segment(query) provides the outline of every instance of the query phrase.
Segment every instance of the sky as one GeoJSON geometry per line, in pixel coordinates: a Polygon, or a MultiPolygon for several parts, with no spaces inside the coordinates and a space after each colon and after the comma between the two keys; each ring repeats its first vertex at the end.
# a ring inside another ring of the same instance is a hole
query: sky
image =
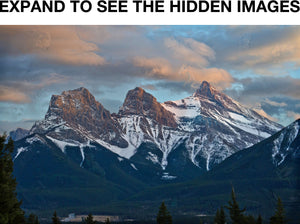
{"type": "Polygon", "coordinates": [[[0,26],[0,132],[12,130],[21,127],[29,129],[35,121],[43,119],[47,110],[51,96],[59,94],[63,91],[83,87],[87,88],[103,106],[112,112],[117,112],[125,98],[127,91],[139,86],[155,96],[159,102],[182,99],[193,94],[202,81],[206,80],[218,89],[246,106],[283,125],[287,125],[300,117],[300,26],[0,26]]]}

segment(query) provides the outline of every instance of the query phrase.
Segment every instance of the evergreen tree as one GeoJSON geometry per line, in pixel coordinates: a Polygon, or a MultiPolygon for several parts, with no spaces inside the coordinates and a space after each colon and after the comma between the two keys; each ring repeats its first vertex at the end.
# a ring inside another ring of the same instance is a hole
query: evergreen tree
{"type": "Polygon", "coordinates": [[[58,219],[57,215],[56,211],[55,211],[52,218],[52,224],[61,224],[61,222],[59,218],[58,219]]]}
{"type": "Polygon", "coordinates": [[[93,217],[91,213],[89,214],[88,215],[86,219],[85,218],[85,223],[88,224],[96,224],[96,221],[93,220],[93,217]]]}
{"type": "Polygon", "coordinates": [[[262,224],[262,218],[260,213],[257,219],[256,224],[262,224]]]}
{"type": "Polygon", "coordinates": [[[220,219],[219,224],[225,224],[226,222],[225,211],[224,213],[223,205],[220,210],[220,219]]]}
{"type": "Polygon", "coordinates": [[[110,224],[110,219],[108,217],[105,221],[105,224],[110,224]]]}
{"type": "Polygon", "coordinates": [[[245,218],[243,214],[243,211],[244,213],[245,209],[240,209],[238,203],[237,204],[235,193],[233,188],[232,187],[231,199],[232,200],[227,203],[230,205],[225,207],[229,210],[231,221],[232,219],[232,224],[240,224],[244,222],[245,218]]]}
{"type": "Polygon", "coordinates": [[[285,224],[286,222],[284,214],[284,210],[282,202],[280,198],[278,197],[277,201],[277,205],[275,213],[270,219],[270,224],[285,224]]]}
{"type": "Polygon", "coordinates": [[[215,215],[214,222],[214,224],[219,224],[220,222],[220,213],[219,209],[218,209],[215,215]]]}
{"type": "Polygon", "coordinates": [[[2,135],[0,138],[0,190],[1,188],[0,195],[0,224],[21,224],[25,223],[24,211],[20,207],[22,202],[17,199],[16,188],[17,184],[16,180],[13,176],[13,166],[12,155],[14,147],[13,142],[11,138],[9,139],[7,144],[5,144],[6,139],[6,135],[2,135]]]}
{"type": "Polygon", "coordinates": [[[244,222],[242,223],[247,224],[256,224],[256,220],[255,219],[252,215],[247,215],[249,216],[244,216],[244,222]]]}
{"type": "Polygon", "coordinates": [[[172,217],[166,207],[164,202],[163,201],[159,209],[159,211],[157,217],[157,224],[172,224],[172,217]]]}
{"type": "Polygon", "coordinates": [[[39,224],[38,217],[35,215],[31,213],[27,219],[27,220],[26,224],[39,224]]]}
{"type": "Polygon", "coordinates": [[[220,210],[218,209],[215,216],[214,223],[217,224],[225,224],[226,222],[225,213],[223,208],[222,206],[220,210]]]}

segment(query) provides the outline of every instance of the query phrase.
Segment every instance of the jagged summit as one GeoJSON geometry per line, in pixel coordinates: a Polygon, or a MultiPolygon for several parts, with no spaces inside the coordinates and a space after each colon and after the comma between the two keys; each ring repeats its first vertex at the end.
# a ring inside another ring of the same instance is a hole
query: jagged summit
{"type": "Polygon", "coordinates": [[[80,93],[88,93],[90,94],[89,90],[84,87],[79,87],[79,88],[72,90],[63,91],[62,94],[63,95],[73,94],[80,93]]]}
{"type": "Polygon", "coordinates": [[[31,133],[49,133],[49,136],[61,139],[62,140],[66,138],[73,138],[80,142],[84,142],[88,139],[103,139],[113,145],[118,145],[126,147],[128,145],[126,141],[122,139],[120,132],[120,126],[111,116],[110,112],[104,108],[86,88],[82,87],[74,90],[65,91],[60,95],[52,95],[47,113],[44,120],[35,124],[31,129],[31,133]],[[55,129],[55,132],[51,131],[55,129]]]}
{"type": "Polygon", "coordinates": [[[204,96],[209,98],[213,98],[214,96],[217,91],[209,82],[205,81],[203,81],[200,86],[199,89],[197,89],[193,95],[195,97],[204,96]]]}
{"type": "Polygon", "coordinates": [[[58,107],[64,105],[64,107],[67,105],[72,106],[70,107],[75,106],[77,109],[81,106],[89,105],[90,106],[94,105],[97,106],[101,105],[102,106],[99,102],[97,102],[95,98],[86,88],[82,87],[72,90],[64,91],[59,95],[52,95],[49,108],[54,107],[58,107]]]}
{"type": "Polygon", "coordinates": [[[139,87],[129,90],[122,106],[117,114],[112,114],[102,106],[87,89],[82,87],[77,89],[62,92],[62,95],[52,95],[45,119],[35,124],[31,130],[30,134],[44,134],[48,138],[63,142],[65,144],[89,145],[89,142],[95,142],[117,154],[128,159],[142,152],[145,163],[151,162],[160,165],[164,171],[173,160],[170,156],[174,156],[175,150],[179,145],[184,146],[185,150],[181,156],[183,161],[187,161],[199,168],[208,170],[232,154],[269,136],[279,130],[281,126],[259,115],[250,109],[245,107],[214,88],[208,82],[204,81],[194,95],[180,100],[163,103],[159,103],[156,98],[139,87]],[[157,151],[153,150],[140,152],[138,148],[147,143],[153,144],[157,151]]]}
{"type": "Polygon", "coordinates": [[[154,97],[143,89],[139,87],[134,88],[136,89],[129,90],[124,101],[123,105],[120,110],[120,113],[125,114],[143,114],[151,109],[152,104],[155,104],[156,100],[156,98],[154,97]]]}
{"type": "Polygon", "coordinates": [[[72,122],[76,121],[80,122],[81,118],[85,117],[85,120],[89,120],[87,118],[104,120],[105,119],[110,119],[110,112],[103,107],[103,105],[96,101],[95,97],[85,88],[82,87],[74,90],[63,91],[61,95],[52,95],[49,106],[48,111],[45,118],[52,116],[57,116],[63,119],[63,120],[72,122]]]}
{"type": "Polygon", "coordinates": [[[177,127],[177,124],[173,115],[173,114],[168,111],[159,103],[155,97],[148,93],[143,89],[139,87],[136,87],[135,89],[128,91],[122,107],[120,108],[119,115],[139,115],[146,116],[152,119],[153,119],[160,124],[163,125],[171,127],[177,127]]]}

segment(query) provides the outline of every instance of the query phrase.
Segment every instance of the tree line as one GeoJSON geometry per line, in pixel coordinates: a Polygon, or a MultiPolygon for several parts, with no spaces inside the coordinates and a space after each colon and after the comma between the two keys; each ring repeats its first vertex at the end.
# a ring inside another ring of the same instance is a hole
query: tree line
{"type": "MultiPolygon", "coordinates": [[[[235,193],[233,187],[232,189],[231,196],[231,200],[229,201],[227,206],[224,208],[228,209],[230,220],[232,224],[262,224],[263,222],[261,215],[259,214],[257,218],[251,215],[245,215],[244,213],[246,209],[240,209],[240,207],[236,199],[235,193]]],[[[270,218],[269,223],[272,224],[287,224],[286,218],[285,218],[283,205],[280,198],[278,196],[277,200],[277,204],[275,214],[270,218]]],[[[227,223],[225,214],[224,209],[222,206],[221,208],[217,210],[214,220],[214,224],[223,224],[227,223]]]]}
{"type": "MultiPolygon", "coordinates": [[[[1,135],[0,138],[0,206],[0,224],[38,224],[40,223],[37,216],[31,213],[28,217],[25,217],[25,213],[21,208],[21,202],[17,198],[16,188],[17,184],[16,180],[13,176],[13,165],[12,154],[14,149],[13,140],[10,138],[6,144],[6,135],[1,135]]],[[[228,211],[230,219],[227,219],[223,206],[217,210],[214,219],[214,224],[223,224],[227,223],[236,224],[262,224],[262,218],[260,214],[256,219],[251,215],[244,215],[245,209],[240,209],[239,205],[236,199],[234,190],[232,187],[231,199],[225,207],[228,211]]],[[[276,211],[269,221],[270,224],[287,224],[287,221],[284,215],[284,209],[280,199],[278,197],[276,211]]],[[[164,202],[162,202],[159,208],[158,213],[156,218],[157,224],[172,224],[172,217],[164,202]]],[[[86,224],[97,224],[91,213],[82,222],[86,224]]],[[[52,218],[52,224],[61,224],[61,221],[57,215],[56,211],[55,211],[52,218]]],[[[106,218],[105,224],[110,224],[110,220],[106,218]]]]}

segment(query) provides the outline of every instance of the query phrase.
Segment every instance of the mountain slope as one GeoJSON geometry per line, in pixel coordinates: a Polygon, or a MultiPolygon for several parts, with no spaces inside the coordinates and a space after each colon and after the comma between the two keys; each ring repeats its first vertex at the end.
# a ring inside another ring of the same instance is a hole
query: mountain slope
{"type": "Polygon", "coordinates": [[[280,175],[281,177],[297,175],[296,171],[299,167],[300,151],[300,121],[299,119],[277,133],[261,142],[251,147],[233,155],[215,168],[210,174],[212,176],[216,175],[220,178],[227,178],[233,175],[237,178],[242,178],[246,172],[247,174],[247,178],[252,177],[271,177],[280,175]],[[283,174],[280,172],[286,168],[286,166],[290,166],[290,172],[283,174]]]}
{"type": "MultiPolygon", "coordinates": [[[[107,208],[118,208],[118,212],[126,214],[128,206],[133,206],[131,211],[139,212],[135,205],[147,205],[149,209],[155,207],[153,203],[166,199],[177,204],[176,209],[180,214],[189,211],[197,211],[200,201],[206,213],[214,212],[216,207],[220,205],[220,198],[225,200],[232,183],[245,190],[243,194],[247,197],[253,195],[253,183],[261,184],[263,189],[275,189],[288,185],[288,180],[277,179],[277,170],[266,178],[257,179],[245,178],[236,170],[232,176],[217,170],[221,162],[231,155],[244,152],[243,147],[252,145],[274,133],[279,129],[279,125],[261,116],[254,111],[243,106],[211,87],[207,82],[203,82],[199,89],[191,96],[178,101],[160,103],[150,94],[140,88],[129,91],[118,114],[111,114],[84,88],[64,92],[60,95],[52,96],[45,119],[35,124],[30,131],[30,135],[16,142],[14,158],[16,176],[19,182],[19,192],[24,201],[24,206],[30,209],[36,204],[43,206],[34,208],[41,210],[49,206],[70,210],[74,203],[77,207],[76,211],[81,210],[83,206],[88,208],[95,207],[99,211],[112,211],[107,208]],[[184,182],[200,176],[197,181],[184,182]],[[92,197],[97,194],[96,203],[92,197]],[[132,200],[138,202],[131,205],[132,200]]],[[[280,138],[276,141],[270,168],[277,164],[281,168],[291,156],[284,153],[291,151],[280,147],[288,140],[277,133],[280,138]]],[[[272,197],[270,191],[261,190],[261,198],[266,201],[272,197]]],[[[251,200],[252,210],[259,209],[259,202],[251,200]]],[[[297,172],[288,167],[283,173],[297,172]]],[[[254,169],[244,169],[255,178],[259,176],[249,172],[254,169]]],[[[231,166],[239,166],[237,162],[233,162],[231,166]]],[[[229,169],[229,165],[224,168],[224,172],[229,169]]],[[[287,148],[293,147],[292,142],[287,148]]]]}
{"type": "Polygon", "coordinates": [[[187,133],[188,137],[186,143],[186,147],[189,153],[190,158],[194,164],[208,170],[215,165],[219,163],[232,154],[243,148],[248,147],[258,142],[280,130],[281,126],[256,113],[256,112],[243,106],[229,97],[213,88],[209,83],[203,82],[198,90],[192,96],[181,100],[163,103],[163,106],[174,114],[179,124],[179,128],[187,133]]]}
{"type": "Polygon", "coordinates": [[[261,116],[254,111],[243,106],[214,88],[208,83],[204,81],[191,97],[176,101],[161,103],[157,102],[156,98],[141,88],[136,88],[128,92],[122,106],[117,114],[112,114],[101,105],[88,90],[82,87],[74,90],[65,91],[60,95],[52,95],[49,107],[44,119],[33,126],[29,134],[43,134],[64,152],[64,146],[78,146],[83,161],[86,153],[83,148],[95,144],[101,145],[121,157],[143,164],[147,164],[155,169],[160,166],[165,176],[180,178],[188,178],[184,173],[192,173],[196,175],[209,170],[229,156],[243,148],[253,145],[279,130],[281,126],[261,116]],[[174,161],[185,161],[184,169],[175,164],[174,161]]]}
{"type": "MultiPolygon", "coordinates": [[[[209,170],[229,156],[241,149],[254,144],[280,130],[281,126],[256,113],[256,112],[243,106],[227,96],[219,92],[208,83],[204,81],[199,88],[193,95],[184,99],[176,101],[169,101],[162,104],[158,103],[155,98],[141,88],[137,88],[129,91],[119,112],[115,117],[121,125],[124,133],[129,144],[137,148],[143,143],[151,142],[155,144],[162,154],[156,151],[148,151],[147,158],[156,164],[160,164],[163,170],[170,171],[177,175],[180,172],[168,167],[171,153],[180,145],[184,145],[186,152],[177,154],[183,156],[180,160],[189,160],[195,168],[199,168],[199,170],[209,170]]],[[[139,154],[139,150],[134,150],[131,155],[139,154]]]]}
{"type": "Polygon", "coordinates": [[[96,101],[93,95],[85,88],[81,87],[81,88],[64,92],[60,95],[53,95],[51,98],[48,110],[43,121],[36,123],[31,129],[30,133],[48,133],[48,135],[58,140],[62,140],[64,141],[68,139],[82,143],[83,143],[91,139],[100,139],[112,145],[125,147],[129,144],[122,138],[119,124],[112,119],[110,112],[103,107],[100,103],[96,101]]]}
{"type": "Polygon", "coordinates": [[[109,150],[96,143],[90,143],[90,145],[85,145],[67,144],[63,146],[44,134],[32,134],[25,139],[15,142],[16,153],[13,155],[14,165],[14,174],[18,182],[18,195],[22,199],[24,208],[31,210],[48,211],[52,209],[60,209],[64,208],[73,211],[79,212],[86,207],[97,207],[112,201],[119,200],[124,200],[129,196],[155,184],[159,184],[161,175],[159,169],[153,169],[149,170],[147,166],[120,157],[109,150]]]}
{"type": "Polygon", "coordinates": [[[240,151],[227,158],[213,169],[200,177],[192,181],[173,184],[151,188],[136,195],[131,199],[134,203],[152,198],[153,204],[163,200],[170,204],[179,203],[176,212],[194,211],[194,214],[204,213],[205,214],[212,214],[222,205],[226,205],[230,197],[230,191],[232,186],[234,187],[241,207],[246,207],[248,213],[261,214],[268,219],[274,212],[278,195],[282,200],[290,223],[297,223],[300,217],[298,212],[300,208],[300,179],[299,175],[300,167],[300,119],[270,137],[251,147],[240,151]]]}

